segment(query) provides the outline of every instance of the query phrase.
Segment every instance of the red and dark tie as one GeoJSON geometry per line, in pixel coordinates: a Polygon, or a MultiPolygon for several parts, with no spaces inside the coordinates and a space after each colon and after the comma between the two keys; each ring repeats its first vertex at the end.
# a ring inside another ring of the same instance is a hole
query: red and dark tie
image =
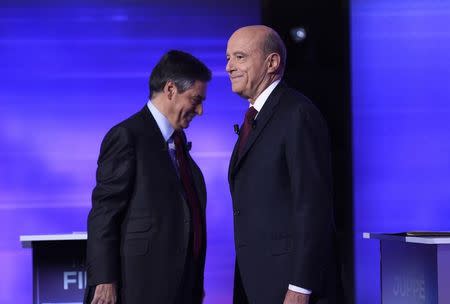
{"type": "Polygon", "coordinates": [[[191,170],[187,155],[185,140],[185,136],[182,131],[176,130],[173,134],[173,139],[175,144],[176,156],[179,168],[179,173],[185,192],[191,214],[193,233],[193,252],[194,258],[198,258],[200,254],[202,246],[202,222],[201,217],[200,202],[195,188],[191,170]]]}
{"type": "Polygon", "coordinates": [[[244,121],[241,129],[239,133],[238,154],[238,158],[240,158],[246,144],[251,131],[253,126],[254,120],[258,112],[252,105],[247,111],[245,115],[244,121]]]}

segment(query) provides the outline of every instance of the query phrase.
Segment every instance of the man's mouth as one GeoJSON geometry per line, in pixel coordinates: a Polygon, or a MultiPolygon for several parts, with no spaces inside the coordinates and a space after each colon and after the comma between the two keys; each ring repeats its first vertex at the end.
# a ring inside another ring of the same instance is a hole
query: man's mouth
{"type": "Polygon", "coordinates": [[[238,79],[242,77],[242,75],[232,76],[230,74],[230,80],[232,81],[238,79]]]}

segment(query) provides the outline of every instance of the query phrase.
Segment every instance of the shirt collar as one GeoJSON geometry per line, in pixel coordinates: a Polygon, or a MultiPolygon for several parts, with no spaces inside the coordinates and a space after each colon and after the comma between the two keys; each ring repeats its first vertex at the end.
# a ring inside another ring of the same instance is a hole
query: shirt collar
{"type": "Polygon", "coordinates": [[[147,103],[147,106],[154,118],[166,142],[169,140],[172,135],[174,131],[174,129],[167,118],[157,109],[150,99],[147,103]]]}
{"type": "Polygon", "coordinates": [[[275,88],[280,82],[282,80],[276,80],[271,84],[258,96],[253,105],[250,104],[250,106],[253,106],[258,112],[259,113],[270,95],[275,88]]]}

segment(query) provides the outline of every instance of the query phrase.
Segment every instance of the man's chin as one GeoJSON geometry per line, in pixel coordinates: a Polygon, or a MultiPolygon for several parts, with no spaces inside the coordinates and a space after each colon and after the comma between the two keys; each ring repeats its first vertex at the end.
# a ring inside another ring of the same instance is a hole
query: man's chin
{"type": "Polygon", "coordinates": [[[236,89],[236,90],[232,88],[232,91],[235,93],[239,96],[245,99],[248,99],[247,95],[244,94],[243,90],[239,89],[236,89]]]}
{"type": "Polygon", "coordinates": [[[233,86],[232,84],[232,92],[237,93],[235,94],[241,95],[242,91],[242,88],[241,88],[237,86],[233,86]]]}

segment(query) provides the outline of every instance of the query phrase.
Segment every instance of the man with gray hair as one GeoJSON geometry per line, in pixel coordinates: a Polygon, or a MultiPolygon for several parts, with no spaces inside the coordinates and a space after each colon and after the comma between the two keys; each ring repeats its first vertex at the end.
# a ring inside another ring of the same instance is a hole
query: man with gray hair
{"type": "Polygon", "coordinates": [[[281,81],[286,65],[286,49],[282,40],[274,30],[266,26],[256,25],[241,28],[234,32],[228,41],[226,57],[227,61],[226,70],[231,81],[232,91],[249,101],[249,108],[239,132],[239,137],[231,157],[228,175],[233,204],[236,259],[234,295],[234,304],[275,304],[335,303],[335,279],[333,257],[331,253],[334,233],[330,152],[327,127],[320,113],[310,100],[281,81]]]}
{"type": "Polygon", "coordinates": [[[92,208],[88,217],[87,264],[87,286],[85,304],[140,304],[144,303],[163,304],[201,304],[203,300],[203,277],[206,249],[205,211],[206,205],[206,192],[204,179],[199,168],[190,156],[189,149],[183,129],[187,128],[194,117],[203,113],[203,102],[206,97],[207,82],[211,80],[211,72],[204,64],[190,54],[180,51],[168,51],[154,68],[150,77],[150,99],[142,110],[112,128],[103,139],[99,156],[95,187],[92,194],[92,208]]]}

